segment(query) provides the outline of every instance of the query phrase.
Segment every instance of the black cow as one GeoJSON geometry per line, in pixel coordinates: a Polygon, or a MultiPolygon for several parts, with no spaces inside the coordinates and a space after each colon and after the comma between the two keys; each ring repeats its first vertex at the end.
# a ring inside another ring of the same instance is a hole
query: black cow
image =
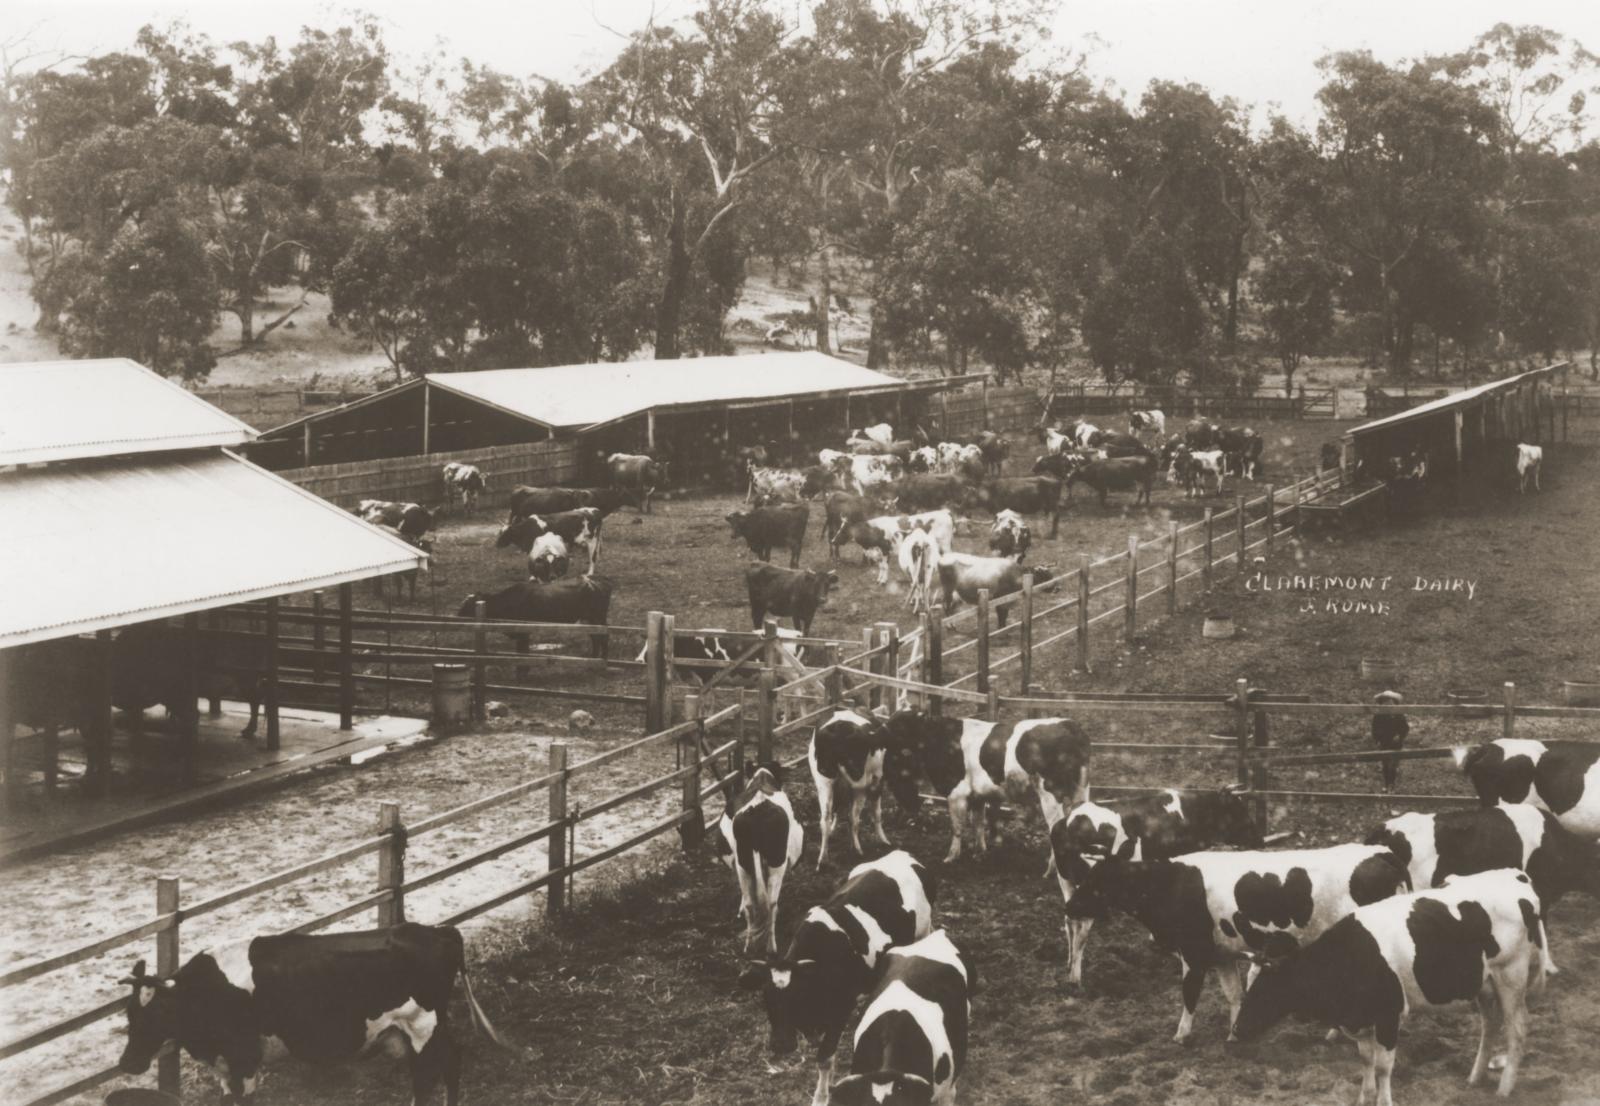
{"type": "Polygon", "coordinates": [[[602,518],[613,513],[623,505],[636,503],[636,499],[622,490],[613,488],[583,487],[572,490],[577,491],[580,507],[597,510],[602,518]]]}
{"type": "Polygon", "coordinates": [[[1066,483],[1069,502],[1073,486],[1081,481],[1098,492],[1100,505],[1106,506],[1108,491],[1138,489],[1136,504],[1149,504],[1152,483],[1157,469],[1157,461],[1153,455],[1146,453],[1137,457],[1118,457],[1092,461],[1075,467],[1066,483]]]}
{"type": "Polygon", "coordinates": [[[231,980],[209,953],[195,955],[168,980],[145,974],[143,959],[123,981],[133,988],[128,1005],[128,1039],[117,1066],[129,1074],[144,1073],[158,1052],[171,1042],[214,1071],[223,1085],[223,1100],[252,1101],[260,1075],[264,1038],[278,1038],[292,1057],[323,1064],[347,1061],[396,1040],[408,1055],[415,1104],[425,1104],[442,1081],[449,1106],[460,1102],[461,1051],[450,1026],[449,1007],[458,973],[463,978],[470,1019],[499,1044],[498,1038],[473,995],[460,932],[453,927],[405,923],[384,929],[336,934],[262,936],[249,943],[249,979],[231,980]]]}
{"type": "Polygon", "coordinates": [[[796,1052],[800,1035],[817,1042],[817,1082],[813,1103],[827,1103],[837,1045],[860,996],[872,985],[887,949],[921,940],[931,932],[936,885],[924,866],[908,853],[898,850],[855,867],[839,890],[824,905],[812,908],[799,923],[784,955],[748,969],[739,979],[743,988],[761,991],[769,1024],[769,1049],[776,1057],[796,1052]]]}
{"type": "Polygon", "coordinates": [[[809,507],[802,503],[732,511],[725,517],[731,528],[734,541],[743,538],[753,553],[763,562],[770,562],[773,548],[787,548],[790,552],[791,569],[799,567],[804,537],[809,517],[809,507]]]}
{"type": "MultiPolygon", "coordinates": [[[[139,715],[149,707],[162,704],[181,726],[190,724],[196,717],[197,703],[190,696],[189,655],[185,630],[159,621],[126,627],[119,632],[112,647],[112,702],[118,709],[134,713],[136,729],[139,715]]],[[[199,664],[198,687],[201,693],[214,697],[221,689],[230,687],[250,704],[250,718],[239,737],[252,738],[256,732],[267,663],[265,636],[203,635],[195,646],[199,664]]]]}
{"type": "Polygon", "coordinates": [[[1219,437],[1219,446],[1224,452],[1226,472],[1254,481],[1260,478],[1263,469],[1264,439],[1253,429],[1245,427],[1223,429],[1219,437]]]}
{"type": "Polygon", "coordinates": [[[832,1101],[841,1106],[876,1106],[953,1101],[955,1085],[965,1067],[971,998],[978,978],[971,958],[940,929],[921,940],[890,951],[856,1031],[850,1075],[832,1087],[832,1101]]]}
{"type": "Polygon", "coordinates": [[[1479,1015],[1479,1046],[1467,1083],[1477,1085],[1488,1070],[1493,1037],[1503,1023],[1508,1046],[1497,1094],[1507,1096],[1513,1088],[1523,1052],[1528,1021],[1526,994],[1544,987],[1542,906],[1524,873],[1501,869],[1458,878],[1443,888],[1398,897],[1358,908],[1305,948],[1286,947],[1287,956],[1267,962],[1244,999],[1237,1021],[1238,1038],[1251,1041],[1288,1015],[1297,1014],[1336,1028],[1357,1041],[1366,1067],[1360,1100],[1391,1106],[1391,1078],[1401,1023],[1409,1010],[1477,1000],[1479,1015]]]}
{"type": "Polygon", "coordinates": [[[977,491],[979,502],[994,513],[1008,508],[1022,514],[1050,514],[1052,525],[1050,536],[1053,540],[1058,534],[1062,483],[1055,478],[1040,476],[997,478],[981,486],[977,491]]]}
{"type": "Polygon", "coordinates": [[[837,491],[829,494],[825,502],[825,534],[829,547],[830,559],[838,559],[840,549],[849,539],[850,527],[856,524],[864,524],[875,511],[875,505],[865,497],[847,492],[837,491]]]}
{"type": "Polygon", "coordinates": [[[606,458],[609,486],[614,489],[627,491],[637,496],[637,502],[641,513],[649,513],[651,497],[656,489],[667,484],[669,480],[669,464],[646,455],[636,454],[613,453],[606,458]]]}
{"type": "Polygon", "coordinates": [[[838,584],[837,574],[831,571],[785,569],[764,563],[749,565],[745,574],[753,627],[760,628],[768,614],[790,617],[801,636],[808,636],[817,610],[826,605],[829,589],[838,584]]]}
{"type": "MultiPolygon", "coordinates": [[[[1009,557],[980,557],[968,554],[952,553],[940,556],[937,566],[945,610],[953,610],[957,597],[969,603],[976,603],[978,591],[989,590],[991,601],[1021,591],[1024,576],[1032,574],[1037,585],[1052,579],[1052,567],[1047,565],[1025,567],[1009,557]]],[[[1010,606],[1001,606],[995,609],[996,623],[1003,628],[1007,623],[1010,606]]]]}
{"type": "MultiPolygon", "coordinates": [[[[532,580],[524,581],[494,593],[474,593],[465,598],[457,611],[458,617],[469,618],[474,616],[476,602],[483,601],[486,606],[485,614],[488,619],[513,621],[606,626],[613,587],[611,579],[597,574],[571,579],[559,579],[548,583],[532,580]]],[[[608,634],[603,631],[591,636],[592,655],[603,658],[608,657],[608,634]]],[[[529,634],[525,631],[509,631],[508,635],[519,652],[528,652],[529,634]]]]}
{"type": "Polygon", "coordinates": [[[584,490],[559,487],[518,486],[511,492],[508,524],[514,523],[519,519],[531,514],[546,514],[574,510],[584,505],[584,490]]]}
{"type": "Polygon", "coordinates": [[[813,465],[800,469],[804,479],[801,489],[801,495],[809,500],[821,494],[840,491],[842,487],[841,477],[837,470],[824,465],[813,465]]]}
{"type": "Polygon", "coordinates": [[[1102,451],[1109,457],[1133,457],[1154,456],[1149,447],[1140,439],[1130,434],[1102,431],[1092,446],[1102,451]]]}
{"type": "MultiPolygon", "coordinates": [[[[1253,820],[1248,800],[1231,787],[1218,791],[1182,791],[1167,789],[1157,794],[1125,800],[1114,809],[1089,801],[1070,809],[1049,827],[1052,864],[1065,901],[1070,903],[1076,886],[1084,882],[1100,860],[1113,856],[1128,860],[1161,860],[1216,846],[1230,845],[1259,850],[1263,837],[1253,820]]],[[[1093,918],[1069,918],[1066,927],[1071,983],[1081,983],[1083,954],[1093,918]]]]}
{"type": "Polygon", "coordinates": [[[1595,767],[1600,761],[1600,743],[1573,741],[1538,741],[1522,739],[1496,739],[1467,751],[1460,764],[1486,807],[1500,801],[1512,803],[1527,802],[1554,815],[1564,828],[1591,841],[1600,837],[1600,773],[1595,767]]]}
{"type": "Polygon", "coordinates": [[[1096,865],[1066,906],[1068,919],[1104,918],[1112,908],[1128,913],[1145,925],[1161,948],[1177,953],[1182,970],[1182,1010],[1175,1040],[1187,1040],[1207,973],[1214,967],[1231,1008],[1229,1038],[1233,1040],[1248,962],[1274,939],[1313,940],[1358,906],[1388,898],[1406,886],[1405,868],[1391,852],[1379,846],[1342,845],[1308,850],[1190,853],[1171,860],[1127,861],[1111,856],[1096,865]]]}
{"type": "Polygon", "coordinates": [[[910,475],[895,482],[893,489],[897,509],[906,512],[935,510],[949,506],[962,507],[970,500],[972,488],[961,476],[952,474],[924,474],[910,475]]]}
{"type": "MultiPolygon", "coordinates": [[[[1553,816],[1528,804],[1502,804],[1490,808],[1424,813],[1410,812],[1388,820],[1368,834],[1367,843],[1385,846],[1406,864],[1413,889],[1422,890],[1440,886],[1451,876],[1468,875],[1499,868],[1517,868],[1527,872],[1546,912],[1569,891],[1600,899],[1600,844],[1579,838],[1563,829],[1553,816]]],[[[1558,970],[1547,947],[1545,960],[1549,974],[1558,970]]]]}
{"type": "Polygon", "coordinates": [[[1342,458],[1339,442],[1328,441],[1323,443],[1320,449],[1319,466],[1319,471],[1327,471],[1340,469],[1342,458]]]}
{"type": "Polygon", "coordinates": [[[1206,451],[1219,447],[1223,428],[1205,419],[1196,419],[1187,426],[1182,440],[1192,451],[1206,451]]]}

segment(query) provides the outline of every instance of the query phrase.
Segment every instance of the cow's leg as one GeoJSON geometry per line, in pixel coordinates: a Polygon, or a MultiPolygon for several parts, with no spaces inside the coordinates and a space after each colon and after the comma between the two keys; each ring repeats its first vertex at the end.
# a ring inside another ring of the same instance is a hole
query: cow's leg
{"type": "Polygon", "coordinates": [[[988,847],[989,829],[992,821],[994,803],[974,796],[970,802],[978,808],[973,819],[976,835],[978,849],[980,853],[987,853],[988,847]]]}
{"type": "Polygon", "coordinates": [[[882,788],[881,786],[873,792],[874,818],[877,831],[877,838],[883,845],[892,847],[892,842],[887,838],[884,828],[882,810],[882,788]]]}
{"type": "Polygon", "coordinates": [[[1052,525],[1050,536],[1053,540],[1058,536],[1060,512],[1058,504],[1052,510],[1051,519],[1052,525]]]}
{"type": "Polygon", "coordinates": [[[801,556],[802,544],[798,539],[794,544],[791,550],[791,561],[790,565],[791,569],[799,569],[801,556]]]}
{"type": "Polygon", "coordinates": [[[817,797],[819,805],[819,818],[820,844],[817,865],[819,871],[825,862],[830,838],[834,828],[835,809],[834,804],[835,796],[832,781],[817,789],[817,797]]]}
{"type": "Polygon", "coordinates": [[[859,829],[861,818],[861,814],[866,803],[866,791],[852,786],[850,790],[850,830],[854,849],[857,855],[861,855],[863,851],[859,836],[859,829]]]}
{"type": "Polygon", "coordinates": [[[1070,964],[1069,982],[1082,986],[1082,967],[1087,938],[1094,924],[1094,918],[1068,918],[1066,924],[1070,964]]]}
{"type": "Polygon", "coordinates": [[[432,1101],[435,1089],[441,1081],[445,1084],[447,1106],[456,1106],[459,1101],[460,1048],[445,1022],[440,1021],[420,1052],[409,1052],[409,1063],[413,1086],[412,1106],[427,1106],[432,1101]]]}
{"type": "Polygon", "coordinates": [[[253,738],[257,731],[259,712],[262,695],[261,678],[250,678],[247,687],[249,699],[250,715],[246,727],[241,731],[240,738],[245,739],[253,738]]]}
{"type": "Polygon", "coordinates": [[[964,779],[950,793],[947,800],[951,825],[951,844],[944,862],[950,863],[958,859],[961,853],[962,841],[969,809],[969,790],[968,785],[964,779]]]}
{"type": "Polygon", "coordinates": [[[1499,1096],[1507,1096],[1514,1087],[1524,1050],[1527,1030],[1526,981],[1498,973],[1490,975],[1500,1008],[1506,1039],[1507,1051],[1497,1090],[1499,1096]]]}
{"type": "Polygon", "coordinates": [[[1503,1022],[1503,1012],[1496,992],[1489,986],[1484,986],[1477,996],[1480,1035],[1478,1049],[1467,1082],[1470,1087],[1479,1084],[1491,1066],[1493,1046],[1498,1039],[1503,1022]]]}
{"type": "Polygon", "coordinates": [[[1220,984],[1229,1007],[1229,1026],[1227,1038],[1228,1042],[1237,1042],[1236,1025],[1245,991],[1245,983],[1241,976],[1243,966],[1239,963],[1225,962],[1218,966],[1217,971],[1220,984]]]}
{"type": "Polygon", "coordinates": [[[812,1106],[825,1106],[829,1103],[837,1041],[837,1033],[830,1033],[819,1050],[817,1061],[817,1080],[812,1099],[812,1106]]]}
{"type": "Polygon", "coordinates": [[[1192,1032],[1194,1016],[1208,969],[1205,964],[1192,964],[1180,953],[1179,958],[1182,971],[1182,1011],[1174,1040],[1179,1043],[1184,1043],[1192,1032]]]}

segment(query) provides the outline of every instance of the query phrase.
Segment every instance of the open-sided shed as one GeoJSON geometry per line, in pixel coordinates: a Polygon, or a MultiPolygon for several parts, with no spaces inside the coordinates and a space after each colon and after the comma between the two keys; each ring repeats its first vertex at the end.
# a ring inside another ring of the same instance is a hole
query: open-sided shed
{"type": "MultiPolygon", "coordinates": [[[[254,438],[253,429],[130,360],[101,360],[0,366],[0,506],[10,537],[0,544],[0,575],[6,590],[0,605],[0,762],[11,798],[20,784],[14,745],[17,723],[53,733],[63,722],[84,730],[91,782],[104,786],[110,737],[112,634],[132,625],[183,617],[191,678],[202,655],[199,614],[226,605],[337,585],[346,601],[353,581],[419,568],[426,558],[413,548],[228,451],[254,438]]],[[[275,694],[266,700],[268,744],[277,736],[275,694]]],[[[184,750],[191,764],[194,753],[193,725],[184,750]]],[[[275,685],[275,660],[266,680],[275,685]]]]}
{"type": "Polygon", "coordinates": [[[682,458],[699,454],[708,442],[737,445],[783,437],[839,441],[847,429],[886,420],[898,426],[919,417],[928,394],[963,384],[966,378],[907,381],[817,352],[773,352],[664,361],[642,361],[430,374],[370,397],[310,415],[265,432],[251,448],[251,457],[271,468],[284,468],[456,451],[562,437],[582,437],[588,456],[629,449],[667,448],[682,458]]]}
{"type": "Polygon", "coordinates": [[[1554,382],[1570,368],[1570,363],[1562,362],[1446,395],[1390,416],[1370,421],[1347,432],[1342,439],[1343,467],[1379,471],[1388,458],[1405,457],[1417,450],[1427,455],[1429,477],[1440,475],[1470,478],[1490,475],[1513,459],[1516,443],[1549,445],[1556,439],[1557,428],[1554,382]]]}

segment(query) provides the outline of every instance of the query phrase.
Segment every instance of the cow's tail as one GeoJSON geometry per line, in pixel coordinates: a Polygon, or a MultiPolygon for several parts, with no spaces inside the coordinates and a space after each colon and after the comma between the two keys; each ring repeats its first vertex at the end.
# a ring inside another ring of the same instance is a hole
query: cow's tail
{"type": "Polygon", "coordinates": [[[488,1037],[490,1041],[500,1048],[509,1051],[516,1051],[500,1037],[475,997],[470,972],[463,962],[462,971],[465,995],[473,1024],[488,1037]]]}

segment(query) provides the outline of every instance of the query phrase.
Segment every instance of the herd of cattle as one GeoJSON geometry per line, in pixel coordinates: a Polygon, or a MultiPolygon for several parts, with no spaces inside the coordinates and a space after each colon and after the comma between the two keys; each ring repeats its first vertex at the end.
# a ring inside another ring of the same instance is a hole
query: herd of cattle
{"type": "MultiPolygon", "coordinates": [[[[819,800],[818,826],[801,823],[776,764],[752,765],[729,787],[714,845],[738,880],[746,953],[762,953],[740,976],[741,987],[760,994],[774,1056],[793,1055],[803,1037],[817,1048],[813,1106],[951,1102],[965,1067],[977,973],[975,953],[936,924],[937,869],[892,845],[882,827],[882,793],[914,813],[926,785],[948,805],[952,836],[942,875],[952,879],[969,825],[982,852],[1001,802],[1037,806],[1049,831],[1047,867],[1064,895],[1069,979],[1081,983],[1087,937],[1095,922],[1117,912],[1136,919],[1181,967],[1181,1008],[1175,1040],[1188,1040],[1206,976],[1214,971],[1230,1007],[1228,1040],[1253,1041],[1291,1014],[1317,1021],[1357,1041],[1365,1067],[1361,1101],[1388,1105],[1400,1026],[1411,1009],[1476,1000],[1481,1032],[1468,1083],[1498,1067],[1501,1095],[1514,1086],[1530,1029],[1525,998],[1556,972],[1545,928],[1546,913],[1569,891],[1600,897],[1600,743],[1499,739],[1463,751],[1458,759],[1480,798],[1480,807],[1398,815],[1373,828],[1362,843],[1298,849],[1265,849],[1246,796],[1236,791],[1173,790],[1108,806],[1089,800],[1091,736],[1068,717],[996,722],[901,709],[886,716],[841,707],[813,729],[806,758],[819,800]],[[780,954],[777,917],[784,881],[814,834],[821,868],[842,807],[848,808],[850,844],[861,855],[860,827],[869,804],[886,855],[853,866],[832,896],[803,910],[780,954]],[[835,1082],[834,1053],[864,995],[849,1073],[835,1082]]],[[[214,1070],[227,1099],[250,1100],[273,1037],[293,1056],[330,1063],[389,1046],[409,1057],[416,1104],[443,1082],[451,1106],[458,1101],[462,1057],[447,1020],[457,975],[464,977],[469,1018],[499,1044],[471,989],[458,930],[409,924],[361,933],[260,937],[249,943],[247,964],[199,953],[168,979],[147,975],[142,960],[127,978],[129,1034],[119,1067],[141,1073],[164,1047],[175,1045],[214,1070]]]]}

